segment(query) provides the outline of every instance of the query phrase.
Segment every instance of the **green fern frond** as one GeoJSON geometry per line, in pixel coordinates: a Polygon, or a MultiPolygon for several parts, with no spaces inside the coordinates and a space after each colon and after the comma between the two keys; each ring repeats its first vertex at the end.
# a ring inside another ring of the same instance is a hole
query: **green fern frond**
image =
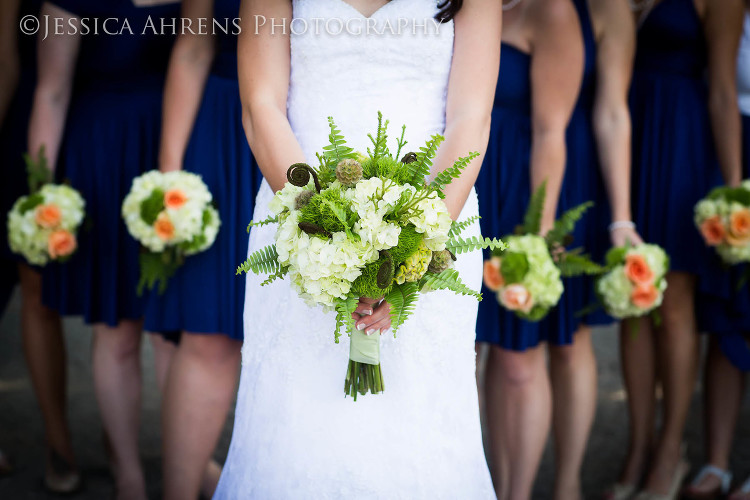
{"type": "Polygon", "coordinates": [[[358,297],[347,297],[346,299],[339,302],[335,305],[336,315],[336,322],[334,336],[335,343],[339,343],[342,328],[347,332],[351,331],[354,328],[355,322],[352,315],[356,309],[358,302],[358,297]]]}
{"type": "Polygon", "coordinates": [[[251,227],[261,227],[270,224],[279,222],[278,216],[272,215],[261,221],[256,222],[251,220],[247,227],[247,232],[250,232],[251,227]]]}
{"type": "Polygon", "coordinates": [[[575,253],[563,253],[560,257],[556,264],[559,269],[563,277],[572,277],[584,275],[600,275],[604,270],[604,268],[590,259],[589,256],[575,253]]]}
{"type": "Polygon", "coordinates": [[[477,215],[476,216],[472,216],[462,222],[454,221],[448,235],[450,238],[460,235],[461,232],[473,224],[481,219],[481,216],[477,215]]]}
{"type": "Polygon", "coordinates": [[[277,272],[281,266],[278,261],[278,254],[274,245],[270,245],[255,252],[244,262],[237,268],[236,275],[253,271],[254,274],[273,274],[277,272]]]}
{"type": "Polygon", "coordinates": [[[166,290],[169,278],[172,277],[183,262],[183,257],[174,249],[170,249],[160,253],[148,252],[142,252],[139,256],[140,274],[139,281],[137,285],[137,293],[140,297],[146,289],[151,290],[158,285],[158,294],[163,294],[166,290]]]}
{"type": "Polygon", "coordinates": [[[476,297],[478,300],[482,300],[482,294],[472,289],[463,283],[456,269],[448,269],[437,274],[428,273],[420,282],[420,289],[425,288],[429,290],[450,290],[457,294],[476,297]]]}
{"type": "Polygon", "coordinates": [[[442,190],[455,179],[459,178],[464,169],[468,166],[471,161],[479,156],[479,152],[473,152],[467,156],[459,158],[453,165],[438,173],[430,184],[430,187],[437,190],[442,195],[442,190]]]}
{"type": "Polygon", "coordinates": [[[433,160],[437,152],[438,148],[445,138],[439,134],[435,134],[427,142],[425,146],[421,147],[419,152],[415,154],[417,157],[416,161],[407,164],[406,167],[408,173],[407,178],[409,183],[415,186],[421,186],[425,183],[425,178],[429,176],[433,160]]]}
{"type": "Polygon", "coordinates": [[[28,181],[29,193],[33,194],[37,191],[45,184],[52,182],[52,173],[49,168],[44,145],[41,145],[38,151],[35,159],[28,153],[23,153],[23,158],[26,165],[28,181]]]}
{"type": "Polygon", "coordinates": [[[270,284],[278,279],[282,278],[286,275],[288,271],[288,267],[279,267],[278,271],[271,275],[265,280],[261,284],[261,286],[265,286],[270,284]]]}
{"type": "Polygon", "coordinates": [[[454,254],[458,254],[465,253],[477,250],[489,249],[494,250],[503,250],[507,248],[507,245],[501,240],[497,238],[487,238],[474,236],[468,239],[464,239],[458,236],[457,236],[450,239],[446,244],[446,248],[454,254]]]}
{"type": "Polygon", "coordinates": [[[399,139],[397,139],[397,144],[398,148],[394,158],[399,160],[401,152],[403,148],[407,143],[407,141],[403,138],[405,137],[406,125],[402,125],[402,131],[401,135],[399,139]]]}
{"type": "Polygon", "coordinates": [[[395,285],[390,292],[386,295],[385,299],[391,307],[391,325],[394,335],[414,311],[419,295],[419,284],[411,282],[407,282],[399,285],[395,285]]]}
{"type": "Polygon", "coordinates": [[[545,180],[532,195],[524,219],[522,230],[522,234],[538,234],[541,229],[541,220],[545,202],[546,194],[546,182],[545,180]]]}
{"type": "Polygon", "coordinates": [[[323,155],[328,161],[329,166],[330,164],[337,165],[341,160],[349,158],[355,158],[356,155],[353,149],[347,146],[346,141],[342,133],[336,126],[332,117],[328,117],[329,126],[330,130],[329,139],[330,144],[323,147],[324,152],[323,155]]]}
{"type": "Polygon", "coordinates": [[[383,121],[383,114],[378,110],[378,125],[375,139],[370,133],[368,136],[373,144],[374,148],[371,154],[371,159],[377,159],[387,155],[388,154],[387,141],[387,128],[389,124],[388,120],[383,121]]]}
{"type": "Polygon", "coordinates": [[[547,234],[545,238],[549,245],[559,245],[564,246],[564,242],[567,236],[571,234],[575,228],[576,224],[583,216],[588,209],[593,206],[593,202],[587,202],[568,210],[564,213],[556,220],[552,229],[547,234]]]}

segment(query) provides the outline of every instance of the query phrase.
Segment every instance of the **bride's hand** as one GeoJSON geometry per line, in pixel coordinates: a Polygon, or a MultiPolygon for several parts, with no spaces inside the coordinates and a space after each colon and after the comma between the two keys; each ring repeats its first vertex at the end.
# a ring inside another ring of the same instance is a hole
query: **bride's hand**
{"type": "Polygon", "coordinates": [[[390,304],[381,299],[373,299],[361,297],[355,312],[352,316],[356,322],[356,329],[363,330],[369,335],[379,330],[381,334],[391,327],[390,304]]]}

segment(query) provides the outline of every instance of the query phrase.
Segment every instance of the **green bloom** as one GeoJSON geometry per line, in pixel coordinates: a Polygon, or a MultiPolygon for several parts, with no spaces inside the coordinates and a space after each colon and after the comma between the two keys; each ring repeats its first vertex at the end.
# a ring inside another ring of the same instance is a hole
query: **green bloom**
{"type": "Polygon", "coordinates": [[[433,273],[439,273],[448,269],[452,264],[453,258],[449,250],[443,250],[439,252],[433,252],[431,261],[428,267],[428,270],[433,273]]]}
{"type": "Polygon", "coordinates": [[[432,257],[432,252],[422,241],[416,251],[406,259],[396,272],[395,281],[399,284],[406,282],[416,282],[420,280],[427,271],[432,257]]]}
{"type": "Polygon", "coordinates": [[[344,187],[353,187],[356,183],[362,179],[363,173],[362,167],[358,161],[351,159],[344,159],[339,162],[336,168],[336,178],[344,187]]]}

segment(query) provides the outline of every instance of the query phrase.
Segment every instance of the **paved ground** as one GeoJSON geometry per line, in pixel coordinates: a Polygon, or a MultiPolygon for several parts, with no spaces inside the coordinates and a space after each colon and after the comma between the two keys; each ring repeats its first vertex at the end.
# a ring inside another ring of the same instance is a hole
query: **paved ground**
{"type": "MultiPolygon", "coordinates": [[[[0,322],[0,447],[12,456],[17,468],[13,476],[0,479],[0,500],[56,498],[45,494],[41,487],[43,449],[41,424],[22,356],[19,331],[19,304],[16,296],[6,315],[0,322]]],[[[78,458],[87,478],[85,491],[71,498],[78,500],[110,498],[112,489],[101,444],[101,428],[93,394],[89,356],[90,330],[77,320],[69,320],[65,323],[69,360],[69,404],[74,443],[78,458]]],[[[599,397],[597,418],[584,467],[584,489],[587,498],[597,498],[600,491],[614,479],[626,445],[626,423],[625,404],[618,371],[617,348],[613,331],[603,330],[596,333],[595,342],[599,365],[599,397]]],[[[160,497],[159,399],[154,378],[150,345],[144,341],[143,363],[145,374],[141,447],[152,499],[160,497]]],[[[742,478],[750,473],[750,393],[746,399],[732,460],[735,471],[742,478]]],[[[699,463],[701,455],[699,407],[699,392],[697,392],[686,438],[693,464],[699,463]]],[[[534,498],[550,498],[552,467],[551,455],[548,449],[541,469],[534,498]]],[[[218,460],[223,461],[229,444],[233,415],[230,414],[216,454],[218,460]]]]}

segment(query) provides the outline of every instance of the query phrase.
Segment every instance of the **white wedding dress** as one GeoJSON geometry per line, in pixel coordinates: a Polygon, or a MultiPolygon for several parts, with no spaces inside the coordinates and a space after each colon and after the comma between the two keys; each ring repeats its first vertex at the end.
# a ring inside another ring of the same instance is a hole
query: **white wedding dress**
{"type": "MultiPolygon", "coordinates": [[[[381,338],[381,362],[385,388],[384,394],[360,396],[356,402],[343,394],[350,345],[345,335],[337,345],[333,343],[334,316],[306,306],[285,280],[260,288],[262,277],[248,275],[245,310],[245,337],[241,377],[232,442],[216,495],[217,499],[481,499],[495,498],[482,447],[476,385],[474,344],[477,300],[442,291],[422,295],[416,311],[395,337],[387,333],[381,338]]],[[[327,116],[331,115],[351,146],[364,152],[369,144],[366,134],[375,131],[378,109],[390,120],[391,147],[403,124],[407,124],[407,151],[417,150],[431,134],[443,132],[445,122],[445,97],[453,50],[453,23],[444,24],[437,31],[431,20],[437,11],[436,0],[392,0],[371,17],[379,29],[389,19],[395,31],[400,18],[410,21],[400,34],[326,34],[323,24],[316,35],[313,18],[350,20],[350,31],[366,27],[367,19],[343,0],[293,0],[294,18],[309,19],[309,31],[291,36],[291,73],[287,115],[309,163],[316,164],[315,153],[327,144],[327,116]],[[412,21],[428,26],[429,35],[419,25],[414,33],[412,21]]],[[[456,266],[465,282],[477,290],[481,286],[482,258],[480,251],[459,256],[456,266]]],[[[275,226],[265,226],[251,231],[250,253],[273,242],[275,226]]],[[[254,220],[265,219],[273,192],[264,181],[257,198],[254,220]]],[[[476,194],[472,192],[461,214],[461,220],[478,213],[476,194]]],[[[469,237],[479,233],[477,223],[463,234],[469,237]]]]}

